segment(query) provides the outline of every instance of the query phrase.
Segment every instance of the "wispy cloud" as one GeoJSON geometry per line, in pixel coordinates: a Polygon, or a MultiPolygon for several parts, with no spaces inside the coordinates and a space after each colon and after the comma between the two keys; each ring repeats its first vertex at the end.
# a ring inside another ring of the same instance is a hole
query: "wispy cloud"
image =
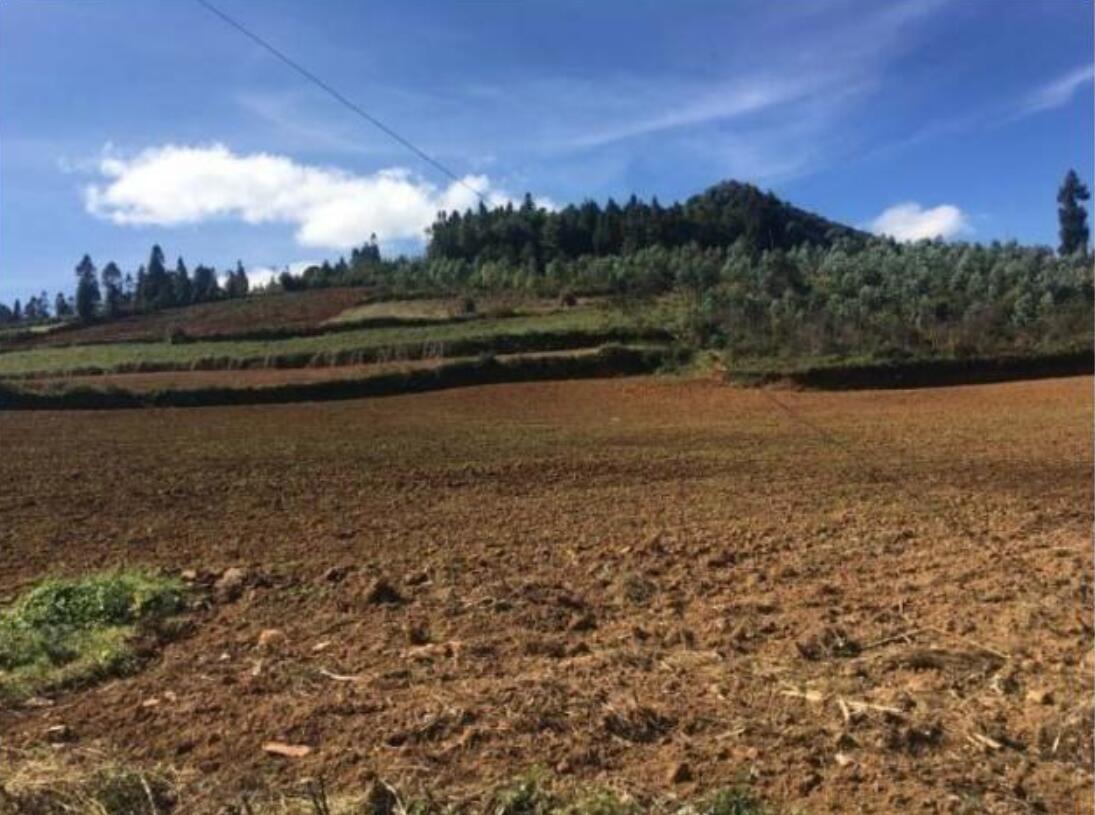
{"type": "Polygon", "coordinates": [[[955,205],[945,204],[926,209],[916,202],[906,202],[889,207],[869,224],[869,228],[877,234],[889,236],[901,241],[914,241],[926,238],[950,238],[973,231],[964,212],[955,205]]]}
{"type": "MultiPolygon", "coordinates": [[[[855,138],[842,124],[883,82],[887,65],[916,44],[915,30],[951,0],[896,0],[878,5],[850,0],[819,2],[770,12],[744,9],[749,24],[761,26],[757,38],[765,40],[763,70],[749,57],[757,42],[731,31],[725,60],[712,61],[712,72],[665,71],[552,75],[518,70],[499,79],[472,78],[465,84],[439,85],[429,94],[390,83],[369,88],[369,103],[397,122],[445,121],[444,138],[431,141],[434,131],[413,134],[431,154],[450,156],[470,169],[488,166],[483,157],[496,157],[500,165],[512,170],[526,160],[560,167],[574,165],[582,152],[612,152],[642,160],[653,136],[666,152],[689,150],[714,173],[738,175],[760,183],[785,179],[821,168],[855,138]]],[[[334,153],[386,155],[384,141],[353,123],[333,119],[327,102],[300,89],[266,90],[238,93],[234,99],[242,109],[272,126],[282,152],[316,148],[334,153]]]]}
{"type": "Polygon", "coordinates": [[[265,92],[252,91],[236,94],[235,101],[244,110],[279,130],[294,147],[326,150],[337,153],[356,154],[367,154],[377,152],[369,146],[371,141],[362,133],[345,132],[328,116],[318,117],[304,101],[304,94],[297,92],[265,92]]]}
{"type": "Polygon", "coordinates": [[[1095,63],[1065,73],[1028,90],[1015,101],[989,103],[956,116],[930,121],[905,136],[888,142],[860,155],[857,160],[864,161],[890,157],[906,149],[949,136],[968,132],[977,129],[988,129],[1005,126],[1027,117],[1063,106],[1069,102],[1078,90],[1095,79],[1095,63]]]}
{"type": "MultiPolygon", "coordinates": [[[[754,114],[798,100],[819,86],[817,78],[759,78],[736,81],[715,86],[690,89],[662,89],[659,95],[671,97],[675,100],[653,114],[641,114],[635,118],[594,128],[569,140],[567,146],[578,148],[597,147],[635,137],[674,129],[730,120],[750,114],[754,114]]],[[[625,93],[615,97],[634,100],[646,94],[625,93]]]]}
{"type": "Polygon", "coordinates": [[[1025,96],[1009,118],[1015,119],[1024,117],[1063,106],[1069,102],[1077,90],[1095,79],[1095,63],[1076,68],[1034,89],[1025,96]]]}
{"type": "MultiPolygon", "coordinates": [[[[766,63],[782,67],[762,73],[741,72],[725,78],[665,77],[612,77],[595,83],[571,78],[497,89],[475,88],[480,100],[521,108],[526,105],[539,113],[541,123],[531,143],[544,154],[557,156],[634,142],[640,151],[646,137],[656,136],[665,150],[696,149],[699,157],[728,173],[762,183],[785,179],[820,169],[842,145],[856,138],[841,124],[883,84],[886,66],[914,44],[913,30],[950,0],[909,0],[880,6],[855,9],[852,22],[833,23],[833,18],[804,9],[782,15],[766,63]],[[827,43],[823,52],[810,44],[820,39],[827,43]],[[550,120],[543,121],[544,110],[552,110],[550,120]]],[[[839,0],[830,6],[851,5],[839,0]]]]}

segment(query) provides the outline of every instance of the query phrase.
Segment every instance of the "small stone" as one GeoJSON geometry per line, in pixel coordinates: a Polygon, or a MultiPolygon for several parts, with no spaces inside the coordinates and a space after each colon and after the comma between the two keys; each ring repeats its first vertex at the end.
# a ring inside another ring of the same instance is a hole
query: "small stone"
{"type": "Polygon", "coordinates": [[[240,597],[248,580],[248,573],[245,569],[238,567],[232,567],[225,570],[213,586],[214,595],[220,602],[232,602],[240,597]]]}
{"type": "Polygon", "coordinates": [[[180,572],[180,578],[187,582],[195,582],[198,578],[198,572],[194,569],[185,569],[180,572]]]}
{"type": "Polygon", "coordinates": [[[272,741],[264,743],[262,747],[263,751],[271,755],[289,758],[302,758],[307,756],[312,752],[312,748],[307,745],[295,745],[272,741]]]}
{"type": "Polygon", "coordinates": [[[429,573],[423,570],[405,575],[404,580],[405,585],[416,586],[429,582],[429,573]]]}
{"type": "Polygon", "coordinates": [[[365,598],[368,603],[375,604],[398,604],[403,602],[403,597],[387,581],[382,578],[378,578],[371,583],[365,594],[365,598]]]}
{"type": "Polygon", "coordinates": [[[427,645],[430,641],[430,637],[429,632],[426,626],[420,623],[407,622],[404,627],[404,631],[408,644],[415,646],[427,645]]]}
{"type": "Polygon", "coordinates": [[[844,753],[839,752],[835,754],[834,758],[837,764],[842,768],[847,767],[855,763],[851,757],[844,753]]]}
{"type": "Polygon", "coordinates": [[[680,784],[689,782],[693,780],[693,775],[690,766],[685,762],[681,761],[676,763],[671,766],[667,775],[667,782],[673,784],[680,784]]]}
{"type": "Polygon", "coordinates": [[[46,737],[49,742],[55,744],[60,744],[69,742],[74,740],[75,736],[71,728],[63,724],[58,724],[47,728],[45,732],[46,737]]]}
{"type": "Polygon", "coordinates": [[[287,644],[288,639],[285,633],[281,629],[271,628],[260,632],[257,642],[257,647],[263,651],[269,652],[281,650],[287,644]]]}
{"type": "Polygon", "coordinates": [[[798,791],[800,795],[806,795],[821,785],[823,779],[818,773],[810,771],[798,786],[798,791]]]}
{"type": "Polygon", "coordinates": [[[352,571],[352,567],[347,565],[341,566],[334,566],[326,570],[323,575],[324,581],[335,584],[339,583],[352,571]]]}
{"type": "Polygon", "coordinates": [[[850,734],[846,732],[841,732],[835,740],[836,747],[841,750],[847,750],[856,749],[859,745],[856,739],[850,734]]]}
{"type": "Polygon", "coordinates": [[[1045,689],[1032,689],[1027,692],[1026,697],[1027,701],[1040,705],[1052,705],[1054,702],[1054,696],[1051,690],[1045,689]]]}
{"type": "Polygon", "coordinates": [[[597,627],[597,622],[595,617],[591,613],[577,614],[569,622],[567,628],[568,631],[577,633],[590,631],[597,627]]]}

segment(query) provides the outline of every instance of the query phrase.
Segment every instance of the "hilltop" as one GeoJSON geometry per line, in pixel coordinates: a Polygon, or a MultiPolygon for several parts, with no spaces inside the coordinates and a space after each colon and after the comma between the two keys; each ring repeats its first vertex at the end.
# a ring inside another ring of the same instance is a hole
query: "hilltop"
{"type": "Polygon", "coordinates": [[[627,255],[648,247],[676,248],[692,245],[704,248],[729,248],[736,245],[752,253],[803,246],[829,247],[839,240],[864,241],[868,234],[788,204],[773,194],[738,181],[724,181],[682,202],[664,208],[655,198],[647,204],[633,195],[622,207],[611,198],[602,206],[590,200],[554,211],[538,207],[529,194],[517,209],[511,204],[488,209],[484,206],[464,212],[441,213],[430,231],[428,257],[481,262],[499,260],[544,266],[554,260],[571,260],[588,256],[627,255]]]}

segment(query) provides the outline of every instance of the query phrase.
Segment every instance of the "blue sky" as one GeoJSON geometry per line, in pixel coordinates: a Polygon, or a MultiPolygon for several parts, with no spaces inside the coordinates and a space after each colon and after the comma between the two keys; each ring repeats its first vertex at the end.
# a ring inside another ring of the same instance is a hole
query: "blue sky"
{"type": "MultiPolygon", "coordinates": [[[[530,191],[547,205],[636,194],[672,202],[729,177],[753,182],[831,218],[909,238],[931,233],[959,239],[1056,243],[1055,189],[1070,165],[1090,183],[1093,170],[1092,11],[1080,0],[802,0],[798,2],[568,2],[359,2],[335,0],[215,0],[218,5],[304,64],[497,201],[530,191]]],[[[435,209],[468,204],[469,191],[441,176],[190,0],[5,0],[0,3],[0,300],[72,286],[72,269],[84,252],[134,270],[154,242],[194,263],[275,267],[334,256],[376,232],[386,249],[412,250],[435,209]]]]}

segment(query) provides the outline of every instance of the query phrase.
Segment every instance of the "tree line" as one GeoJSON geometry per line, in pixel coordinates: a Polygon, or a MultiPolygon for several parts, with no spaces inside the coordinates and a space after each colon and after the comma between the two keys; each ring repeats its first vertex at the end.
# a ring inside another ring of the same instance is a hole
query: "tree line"
{"type": "Polygon", "coordinates": [[[162,247],[154,245],[147,264],[141,265],[135,273],[123,273],[116,263],[110,260],[100,271],[86,253],[75,268],[76,285],[73,294],[67,297],[59,291],[51,303],[45,291],[28,299],[24,306],[17,298],[10,307],[0,303],[0,323],[24,322],[33,323],[53,319],[78,319],[85,322],[100,319],[111,320],[126,314],[139,313],[212,301],[246,296],[250,290],[248,276],[241,262],[222,276],[211,266],[199,265],[191,272],[181,256],[173,269],[168,269],[162,247]]]}

